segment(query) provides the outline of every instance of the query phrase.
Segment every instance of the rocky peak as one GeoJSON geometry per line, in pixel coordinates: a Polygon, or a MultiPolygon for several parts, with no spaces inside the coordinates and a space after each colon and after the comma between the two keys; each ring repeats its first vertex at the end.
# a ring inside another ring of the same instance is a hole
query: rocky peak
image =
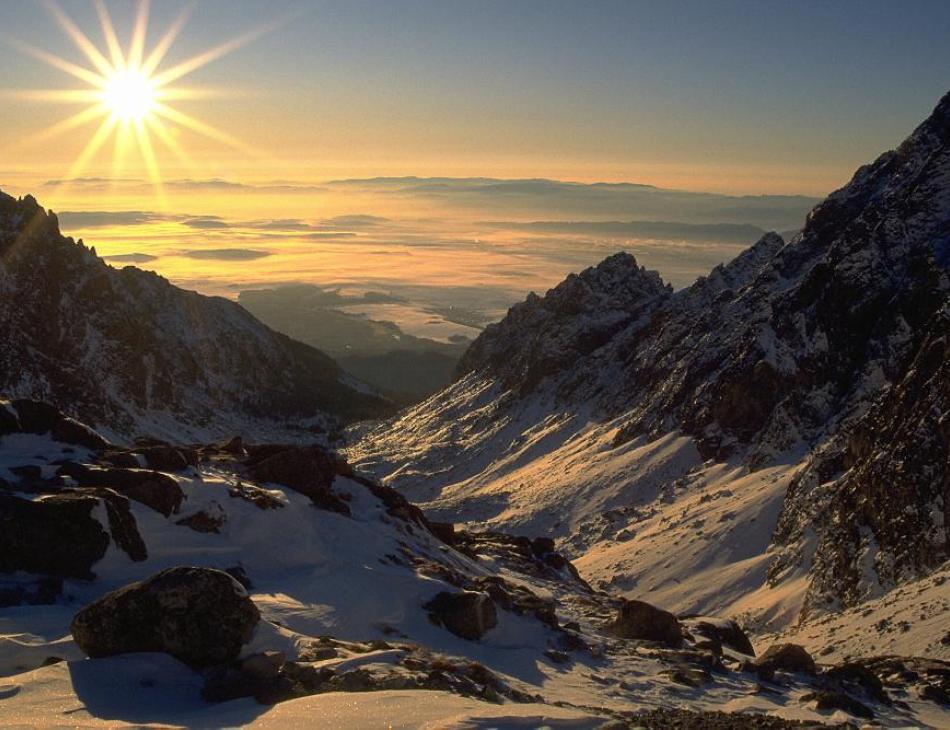
{"type": "Polygon", "coordinates": [[[671,287],[663,282],[657,273],[639,266],[635,258],[629,253],[617,253],[578,274],[572,274],[542,297],[530,293],[525,301],[512,307],[502,321],[486,328],[464,355],[459,366],[459,373],[482,370],[501,376],[507,385],[522,392],[529,392],[545,377],[556,373],[602,346],[617,332],[652,309],[671,294],[671,287]]]}

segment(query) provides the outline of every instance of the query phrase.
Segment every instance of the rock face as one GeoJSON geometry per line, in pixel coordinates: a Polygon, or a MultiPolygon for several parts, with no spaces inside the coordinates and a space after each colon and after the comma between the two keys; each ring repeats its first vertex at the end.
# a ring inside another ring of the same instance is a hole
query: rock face
{"type": "Polygon", "coordinates": [[[673,647],[680,647],[683,642],[683,633],[678,619],[672,614],[643,601],[633,600],[623,600],[618,611],[618,615],[612,626],[613,633],[623,638],[661,642],[673,647]]]}
{"type": "Polygon", "coordinates": [[[244,588],[225,572],[204,568],[177,567],[165,570],[142,582],[129,585],[107,594],[81,610],[70,625],[73,637],[82,650],[92,658],[132,652],[166,652],[192,667],[199,668],[234,661],[239,654],[242,646],[250,640],[260,615],[244,588]]]}
{"type": "Polygon", "coordinates": [[[770,566],[773,580],[778,579],[783,570],[798,563],[807,544],[806,530],[818,532],[818,543],[805,612],[853,606],[906,579],[924,576],[950,558],[950,305],[935,314],[902,380],[882,392],[871,408],[813,458],[802,474],[792,483],[775,538],[788,549],[770,566]]]}
{"type": "Polygon", "coordinates": [[[526,301],[513,307],[501,323],[489,325],[463,356],[458,367],[460,373],[487,368],[500,376],[506,385],[527,393],[544,378],[565,370],[606,343],[619,332],[647,315],[671,294],[671,288],[662,281],[657,273],[640,268],[631,254],[617,254],[577,275],[573,274],[543,297],[530,294],[526,301]]]}
{"type": "Polygon", "coordinates": [[[0,572],[23,571],[61,577],[88,579],[95,578],[91,567],[104,556],[110,541],[110,535],[92,515],[92,511],[100,501],[91,495],[64,494],[42,497],[33,501],[10,495],[0,495],[0,572]]]}
{"type": "Polygon", "coordinates": [[[472,591],[464,591],[456,593],[441,592],[424,606],[433,621],[443,626],[457,636],[474,641],[483,637],[486,632],[497,625],[497,614],[493,601],[487,593],[472,591]]]}
{"type": "MultiPolygon", "coordinates": [[[[325,354],[270,330],[234,302],[181,290],[154,274],[131,267],[115,270],[96,256],[94,251],[61,235],[55,215],[48,213],[30,196],[17,200],[0,192],[0,339],[5,345],[0,355],[0,393],[45,400],[93,425],[127,433],[160,433],[171,417],[187,430],[223,424],[281,423],[306,418],[351,420],[382,415],[392,407],[383,399],[350,385],[340,368],[325,354]]],[[[24,429],[33,431],[32,416],[24,429]]]]}

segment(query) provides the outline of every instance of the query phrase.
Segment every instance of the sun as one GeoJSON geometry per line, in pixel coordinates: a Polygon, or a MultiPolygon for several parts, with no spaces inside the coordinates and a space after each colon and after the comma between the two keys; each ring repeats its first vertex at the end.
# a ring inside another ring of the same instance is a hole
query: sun
{"type": "Polygon", "coordinates": [[[179,85],[180,80],[204,66],[277,27],[279,22],[253,30],[167,68],[161,66],[167,54],[187,22],[193,5],[186,6],[147,54],[145,47],[149,14],[149,0],[139,0],[131,37],[125,48],[121,44],[104,0],[93,0],[99,21],[103,45],[101,50],[54,0],[44,0],[43,5],[85,58],[89,65],[82,65],[11,38],[6,39],[29,55],[83,82],[85,88],[42,90],[12,90],[15,96],[54,102],[85,105],[83,109],[22,142],[26,144],[38,142],[99,122],[63,181],[64,186],[77,177],[110,139],[115,139],[112,165],[113,179],[117,179],[128,154],[131,140],[135,141],[141,159],[157,192],[162,193],[162,178],[153,138],[188,168],[194,167],[174,132],[183,128],[254,155],[260,154],[230,135],[175,107],[172,102],[216,97],[222,94],[218,90],[186,88],[179,85]]]}
{"type": "Polygon", "coordinates": [[[109,109],[113,115],[123,120],[141,121],[153,113],[157,102],[154,82],[144,73],[137,69],[126,69],[115,72],[108,80],[102,92],[102,101],[109,109]]]}

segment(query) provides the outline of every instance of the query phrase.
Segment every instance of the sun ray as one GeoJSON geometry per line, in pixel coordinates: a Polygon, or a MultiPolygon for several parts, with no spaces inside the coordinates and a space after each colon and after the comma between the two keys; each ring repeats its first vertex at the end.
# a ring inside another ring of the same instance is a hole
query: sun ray
{"type": "Polygon", "coordinates": [[[126,119],[119,122],[115,137],[115,142],[113,155],[112,178],[112,183],[111,188],[114,189],[117,181],[122,173],[130,135],[130,121],[126,119]]]}
{"type": "Polygon", "coordinates": [[[108,9],[103,0],[94,0],[95,9],[99,18],[101,28],[110,56],[112,63],[113,69],[121,69],[124,65],[124,58],[120,44],[113,24],[108,9]]]}
{"type": "Polygon", "coordinates": [[[160,102],[156,102],[154,109],[155,113],[159,116],[176,123],[204,136],[232,147],[248,154],[258,157],[262,156],[261,152],[247,145],[236,138],[222,131],[187,114],[160,102]]]}
{"type": "Polygon", "coordinates": [[[147,126],[175,156],[178,160],[181,163],[191,171],[195,171],[195,164],[178,141],[174,137],[165,125],[163,120],[157,116],[145,117],[145,122],[147,126]]]}
{"type": "Polygon", "coordinates": [[[163,86],[191,73],[209,63],[222,57],[255,40],[261,36],[275,29],[280,24],[275,22],[255,29],[206,51],[178,64],[163,72],[156,74],[153,79],[157,87],[163,86]]]}
{"type": "Polygon", "coordinates": [[[87,124],[108,114],[108,110],[102,105],[97,105],[81,111],[34,134],[24,138],[18,143],[17,147],[25,147],[49,140],[64,133],[87,124]]]}
{"type": "Polygon", "coordinates": [[[135,23],[128,55],[126,61],[126,68],[138,69],[141,63],[147,31],[149,8],[149,0],[139,0],[135,23]]]}
{"type": "Polygon", "coordinates": [[[20,41],[12,37],[6,36],[7,41],[18,48],[23,52],[53,67],[65,72],[98,88],[104,87],[106,78],[89,69],[70,62],[53,54],[20,41]]]}
{"type": "Polygon", "coordinates": [[[43,5],[77,47],[103,76],[108,76],[114,68],[109,62],[82,31],[62,9],[55,0],[43,0],[43,5]]]}
{"type": "Polygon", "coordinates": [[[95,103],[101,101],[101,92],[90,89],[0,89],[0,98],[32,101],[62,103],[95,103]]]}
{"type": "Polygon", "coordinates": [[[150,179],[155,189],[162,207],[164,207],[165,201],[163,182],[160,170],[151,141],[149,133],[142,119],[133,120],[135,136],[150,179]]]}
{"type": "Polygon", "coordinates": [[[194,1],[182,10],[148,56],[141,66],[142,73],[148,76],[152,74],[163,59],[190,17],[195,7],[194,1]]]}
{"type": "Polygon", "coordinates": [[[72,180],[79,176],[89,162],[102,146],[112,132],[117,123],[117,118],[110,114],[102,121],[100,126],[87,143],[80,155],[70,169],[66,177],[58,188],[57,193],[64,187],[67,187],[72,180]]]}

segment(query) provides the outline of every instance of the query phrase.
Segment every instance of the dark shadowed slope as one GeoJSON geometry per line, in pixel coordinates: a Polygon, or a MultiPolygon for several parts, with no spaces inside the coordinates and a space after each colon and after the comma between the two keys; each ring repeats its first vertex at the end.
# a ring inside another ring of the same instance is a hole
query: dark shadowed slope
{"type": "Polygon", "coordinates": [[[330,420],[350,421],[386,413],[388,403],[344,374],[330,358],[316,350],[270,330],[233,302],[179,289],[157,275],[131,267],[118,270],[107,265],[88,248],[60,234],[56,217],[42,209],[32,197],[16,200],[0,193],[0,342],[0,392],[12,397],[25,396],[47,399],[109,431],[185,437],[189,432],[254,430],[309,419],[326,426],[330,420]]]}

